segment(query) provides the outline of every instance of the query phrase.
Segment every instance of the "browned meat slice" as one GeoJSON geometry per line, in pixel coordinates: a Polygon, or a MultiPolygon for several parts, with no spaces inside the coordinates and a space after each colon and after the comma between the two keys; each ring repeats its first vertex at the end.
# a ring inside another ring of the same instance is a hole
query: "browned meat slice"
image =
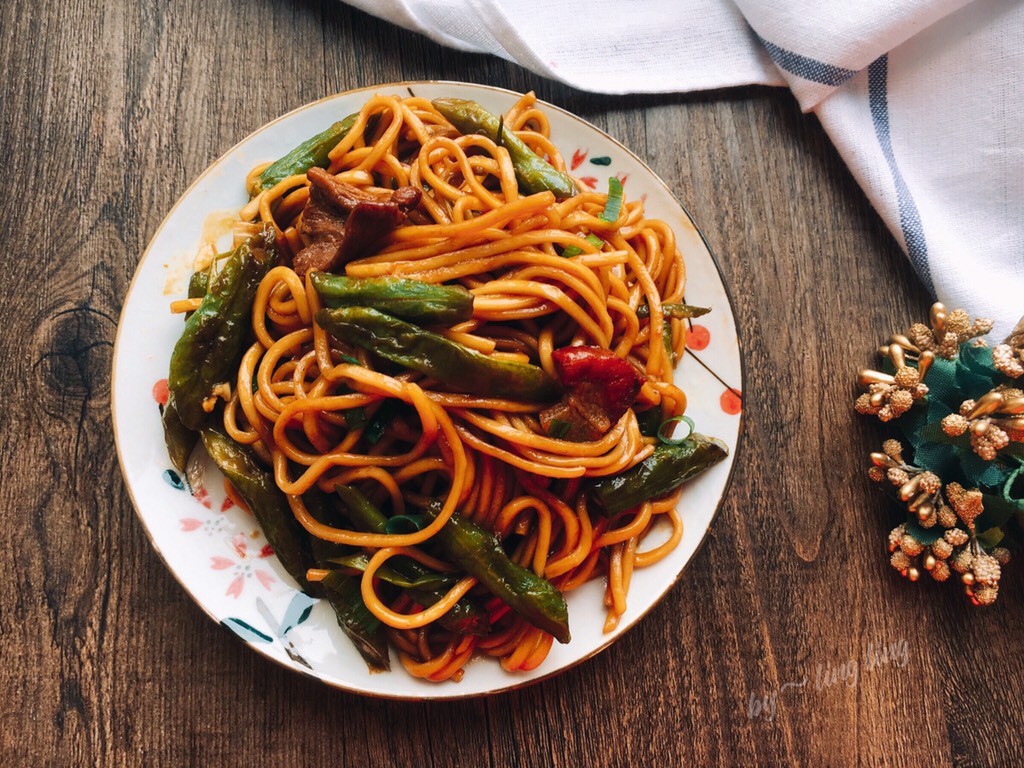
{"type": "Polygon", "coordinates": [[[412,187],[403,187],[393,192],[373,193],[338,180],[334,176],[320,168],[313,168],[306,174],[311,183],[309,200],[304,208],[300,230],[310,243],[295,256],[294,271],[303,276],[310,270],[331,271],[351,260],[370,254],[390,231],[403,223],[408,213],[420,203],[421,191],[412,187]]]}
{"type": "Polygon", "coordinates": [[[612,426],[612,422],[603,404],[603,393],[591,382],[584,382],[577,385],[567,392],[559,402],[540,413],[541,423],[547,433],[551,434],[554,426],[561,422],[569,426],[560,436],[555,429],[555,435],[576,442],[587,442],[600,439],[612,426]]]}

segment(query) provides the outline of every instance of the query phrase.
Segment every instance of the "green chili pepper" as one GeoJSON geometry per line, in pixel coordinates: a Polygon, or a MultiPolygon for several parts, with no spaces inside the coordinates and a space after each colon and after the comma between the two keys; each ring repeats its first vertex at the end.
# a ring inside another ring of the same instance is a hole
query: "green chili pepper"
{"type": "Polygon", "coordinates": [[[371,671],[390,671],[390,657],[383,625],[368,609],[362,599],[360,578],[334,571],[330,571],[320,583],[324,586],[325,597],[334,609],[339,625],[353,643],[371,671]]]}
{"type": "MultiPolygon", "coordinates": [[[[464,595],[447,613],[438,620],[439,625],[452,632],[481,636],[489,633],[491,628],[488,615],[478,600],[464,595]]],[[[428,590],[424,589],[410,589],[406,591],[414,601],[426,607],[430,607],[443,598],[447,591],[443,589],[428,590]]]]}
{"type": "Polygon", "coordinates": [[[347,134],[356,122],[358,115],[353,114],[335,123],[324,131],[303,142],[264,170],[255,182],[254,195],[271,187],[290,176],[304,173],[314,166],[324,168],[330,164],[328,154],[347,134]]]}
{"type": "Polygon", "coordinates": [[[168,402],[164,405],[161,416],[164,433],[165,444],[172,464],[179,472],[184,473],[189,459],[199,437],[197,432],[186,427],[182,422],[173,401],[168,398],[168,402]]]}
{"type": "Polygon", "coordinates": [[[559,396],[560,385],[539,367],[527,364],[495,360],[435,333],[430,332],[373,309],[362,307],[319,310],[316,317],[317,323],[340,340],[366,349],[389,361],[424,374],[454,389],[487,397],[500,397],[529,402],[552,401],[559,396]]]}
{"type": "MultiPolygon", "coordinates": [[[[389,564],[384,564],[375,571],[374,577],[389,584],[405,589],[450,589],[454,584],[456,580],[453,576],[438,573],[428,570],[421,574],[407,574],[389,564]]],[[[365,571],[368,566],[370,558],[365,552],[359,552],[330,559],[330,564],[359,571],[365,571]]]]}
{"type": "Polygon", "coordinates": [[[387,517],[362,493],[350,486],[338,483],[335,487],[335,491],[341,500],[343,507],[342,513],[357,531],[368,533],[381,534],[386,533],[387,517]]]}
{"type": "MultiPolygon", "coordinates": [[[[711,309],[678,303],[667,303],[662,305],[662,310],[665,320],[672,319],[683,319],[699,317],[711,311],[711,309]]],[[[676,361],[670,323],[665,322],[663,326],[663,343],[670,361],[674,365],[676,361]]],[[[650,318],[650,307],[645,303],[638,306],[636,314],[639,319],[650,318]]]]}
{"type": "MultiPolygon", "coordinates": [[[[361,596],[361,577],[334,571],[336,559],[350,556],[351,548],[311,536],[309,540],[317,567],[330,570],[330,574],[318,584],[310,585],[321,589],[323,597],[331,604],[340,627],[356,648],[371,671],[390,670],[390,659],[384,625],[366,606],[361,596]]],[[[307,510],[318,522],[337,528],[345,527],[338,511],[333,508],[324,494],[314,487],[302,495],[307,510]]]]}
{"type": "Polygon", "coordinates": [[[675,366],[677,362],[674,345],[674,339],[671,324],[666,321],[663,325],[662,335],[663,345],[668,359],[671,365],[675,366]]]}
{"type": "Polygon", "coordinates": [[[261,466],[246,447],[239,444],[217,428],[206,426],[201,431],[203,443],[212,460],[246,502],[286,571],[308,592],[310,586],[306,579],[306,572],[313,564],[307,533],[297,521],[285,497],[276,484],[272,473],[261,466]]]}
{"type": "MultiPolygon", "coordinates": [[[[433,539],[446,557],[462,568],[508,605],[511,609],[535,626],[551,634],[561,643],[569,643],[570,635],[566,603],[561,592],[550,582],[517,564],[509,558],[494,535],[456,513],[433,539]]],[[[432,502],[426,513],[434,518],[441,510],[440,502],[432,502]]]]}
{"type": "Polygon", "coordinates": [[[434,107],[464,135],[475,133],[484,135],[507,149],[511,158],[520,189],[529,194],[550,190],[559,201],[577,195],[577,185],[570,176],[557,170],[533,151],[495,116],[473,101],[449,98],[433,100],[434,107]]]}
{"type": "Polygon", "coordinates": [[[204,298],[208,290],[210,274],[209,268],[198,270],[193,273],[189,281],[187,296],[191,299],[194,298],[204,298]]]}
{"type": "Polygon", "coordinates": [[[367,422],[367,417],[365,408],[361,406],[346,409],[343,414],[346,426],[351,430],[359,429],[366,426],[367,422]]]}
{"type": "MultiPolygon", "coordinates": [[[[710,308],[701,307],[679,303],[666,303],[662,305],[662,311],[665,318],[680,319],[696,318],[704,315],[710,312],[710,308]]],[[[638,306],[636,314],[639,319],[649,318],[650,314],[650,306],[645,303],[638,306]]]]}
{"type": "MultiPolygon", "coordinates": [[[[188,460],[199,438],[198,433],[184,425],[178,413],[174,398],[169,398],[161,412],[165,443],[173,466],[180,472],[185,472],[188,460]]],[[[190,278],[187,293],[188,299],[204,298],[209,288],[211,266],[195,271],[190,278]]],[[[186,323],[194,314],[194,310],[185,314],[186,323]]],[[[216,259],[226,258],[231,254],[224,254],[216,259]]]]}
{"type": "Polygon", "coordinates": [[[199,430],[206,420],[207,414],[202,405],[216,385],[230,381],[235,373],[243,351],[243,345],[251,327],[250,310],[259,283],[270,267],[273,257],[260,235],[240,245],[227,259],[221,271],[212,281],[200,307],[190,317],[172,353],[168,380],[169,400],[183,425],[192,430],[199,430]]]}
{"type": "Polygon", "coordinates": [[[728,448],[721,440],[694,433],[679,445],[659,445],[651,456],[626,472],[600,480],[591,488],[591,494],[600,509],[610,518],[650,499],[664,496],[682,484],[705,471],[728,455],[728,448]]]}
{"type": "Polygon", "coordinates": [[[314,287],[325,306],[333,308],[352,306],[370,307],[419,325],[441,325],[450,326],[471,319],[473,312],[473,294],[461,286],[434,285],[417,280],[393,277],[366,278],[358,279],[318,272],[312,272],[311,279],[314,287]]]}
{"type": "MultiPolygon", "coordinates": [[[[373,533],[386,533],[388,518],[360,492],[349,486],[338,484],[335,489],[343,504],[345,515],[357,530],[373,533]]],[[[477,600],[465,595],[439,620],[439,624],[450,631],[480,635],[487,634],[490,630],[488,616],[477,600]]],[[[437,574],[411,558],[396,557],[388,561],[392,571],[402,578],[412,583],[423,583],[437,574]]],[[[433,587],[420,586],[407,589],[409,596],[422,605],[429,606],[440,600],[450,588],[441,586],[433,587]]]]}
{"type": "Polygon", "coordinates": [[[639,427],[641,434],[647,437],[656,437],[664,420],[661,405],[659,404],[640,412],[636,413],[639,427]]]}

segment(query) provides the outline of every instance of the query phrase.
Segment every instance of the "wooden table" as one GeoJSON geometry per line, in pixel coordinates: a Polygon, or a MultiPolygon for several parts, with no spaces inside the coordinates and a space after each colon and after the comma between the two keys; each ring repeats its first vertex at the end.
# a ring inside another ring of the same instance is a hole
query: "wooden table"
{"type": "Polygon", "coordinates": [[[8,190],[3,205],[4,282],[0,470],[0,566],[6,583],[0,595],[0,765],[228,765],[491,766],[861,765],[1021,765],[1022,567],[1010,566],[996,607],[972,611],[956,589],[903,582],[885,561],[884,543],[890,507],[863,477],[867,453],[878,441],[875,425],[853,414],[854,374],[884,335],[924,316],[930,300],[813,117],[802,115],[786,90],[753,88],[684,96],[599,97],[546,81],[500,59],[456,53],[334,2],[310,0],[31,3],[17,0],[0,5],[0,153],[8,190]],[[165,213],[196,175],[241,137],[289,109],[338,90],[407,79],[461,79],[536,92],[616,135],[648,162],[692,209],[720,261],[735,300],[746,357],[745,437],[731,490],[705,547],[662,604],[608,651],[555,679],[514,693],[455,703],[395,703],[338,692],[287,671],[252,653],[205,618],[159,561],[132,509],[118,469],[110,423],[110,364],[117,317],[138,258],[165,213]],[[874,650],[893,644],[900,654],[869,669],[874,650]]]}

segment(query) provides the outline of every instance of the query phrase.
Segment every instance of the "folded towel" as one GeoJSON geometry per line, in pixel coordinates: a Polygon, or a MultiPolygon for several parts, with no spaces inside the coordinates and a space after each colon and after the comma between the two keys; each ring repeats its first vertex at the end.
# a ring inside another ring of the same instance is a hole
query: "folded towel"
{"type": "Polygon", "coordinates": [[[631,0],[345,0],[350,4],[458,49],[497,54],[539,74],[585,90],[604,93],[678,92],[752,84],[789,85],[805,110],[815,112],[854,175],[905,251],[925,284],[945,303],[997,321],[992,338],[1005,337],[1024,312],[1024,3],[1014,0],[861,0],[855,3],[823,3],[818,0],[687,0],[639,2],[631,0]]]}

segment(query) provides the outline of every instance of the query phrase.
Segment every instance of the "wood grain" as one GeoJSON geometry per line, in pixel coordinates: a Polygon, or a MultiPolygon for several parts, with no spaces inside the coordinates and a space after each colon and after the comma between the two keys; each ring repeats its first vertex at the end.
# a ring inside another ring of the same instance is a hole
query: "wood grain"
{"type": "Polygon", "coordinates": [[[755,88],[691,96],[601,97],[542,80],[500,59],[452,52],[339,4],[309,0],[174,0],[164,3],[81,0],[46,5],[18,0],[0,5],[0,159],[13,193],[2,200],[5,269],[0,390],[0,569],[6,580],[0,599],[0,765],[242,765],[507,766],[766,765],[1018,765],[1022,764],[1021,567],[1010,567],[996,608],[970,611],[954,589],[903,583],[884,560],[887,502],[862,479],[866,453],[878,438],[874,427],[852,414],[853,377],[882,335],[922,317],[930,301],[812,116],[803,116],[787,92],[755,88]],[[265,662],[211,624],[171,577],[148,544],[119,475],[109,419],[109,369],[118,313],[139,255],[167,210],[197,174],[238,139],[281,113],[336,90],[405,79],[459,79],[536,92],[616,135],[652,165],[694,212],[721,264],[735,300],[746,360],[745,439],[733,485],[710,538],[682,581],[650,616],[611,649],[552,681],[489,699],[451,703],[393,703],[336,692],[265,662]],[[868,649],[903,643],[906,665],[865,666],[868,649]],[[839,679],[851,660],[859,661],[858,678],[839,679]]]}

